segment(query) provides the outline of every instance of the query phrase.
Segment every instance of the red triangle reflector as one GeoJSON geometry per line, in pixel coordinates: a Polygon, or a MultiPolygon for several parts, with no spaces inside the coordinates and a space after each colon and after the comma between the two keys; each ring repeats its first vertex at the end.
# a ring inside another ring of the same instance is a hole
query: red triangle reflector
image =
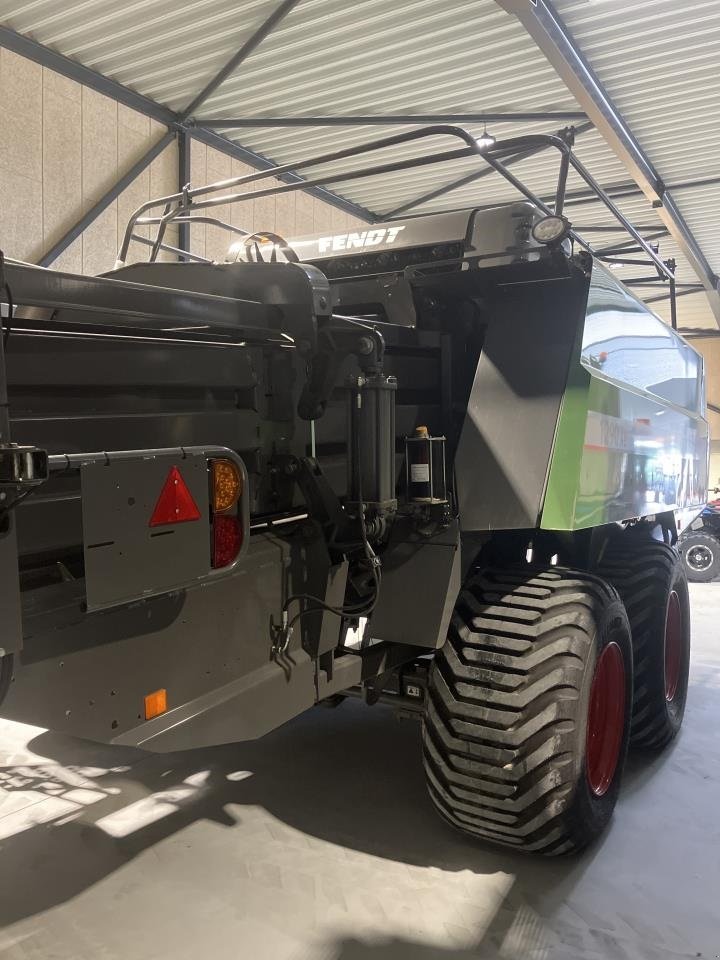
{"type": "Polygon", "coordinates": [[[153,527],[197,520],[201,517],[200,511],[177,467],[173,466],[167,477],[148,525],[153,527]]]}

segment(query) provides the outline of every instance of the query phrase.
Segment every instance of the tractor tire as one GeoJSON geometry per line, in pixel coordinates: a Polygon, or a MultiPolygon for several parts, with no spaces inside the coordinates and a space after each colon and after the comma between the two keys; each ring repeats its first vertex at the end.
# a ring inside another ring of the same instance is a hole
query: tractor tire
{"type": "Polygon", "coordinates": [[[687,696],[690,650],[690,613],[687,580],[684,564],[676,549],[660,542],[628,539],[612,545],[598,567],[597,573],[615,586],[626,607],[632,633],[634,668],[633,713],[631,727],[631,746],[657,752],[671,742],[681,728],[687,696]]]}
{"type": "Polygon", "coordinates": [[[595,575],[558,568],[526,565],[505,569],[489,569],[473,574],[461,591],[452,618],[447,642],[436,654],[429,676],[427,705],[423,726],[424,761],[430,797],[441,815],[455,827],[472,836],[524,850],[553,855],[576,852],[597,838],[607,825],[616,802],[629,736],[632,689],[632,656],[630,630],[625,610],[615,590],[595,575]]]}
{"type": "Polygon", "coordinates": [[[709,582],[720,576],[720,543],[717,538],[710,534],[699,531],[689,533],[681,538],[678,548],[683,559],[688,579],[693,582],[709,582]]]}

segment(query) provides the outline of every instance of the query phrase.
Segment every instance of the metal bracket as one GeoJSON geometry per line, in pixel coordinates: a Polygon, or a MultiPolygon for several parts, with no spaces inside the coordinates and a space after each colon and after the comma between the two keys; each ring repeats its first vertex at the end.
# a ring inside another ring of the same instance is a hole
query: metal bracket
{"type": "Polygon", "coordinates": [[[24,488],[36,486],[48,479],[48,453],[39,447],[29,446],[10,445],[0,448],[0,487],[10,486],[24,488]]]}
{"type": "Polygon", "coordinates": [[[330,546],[336,543],[339,538],[340,531],[347,527],[349,518],[339,499],[330,485],[317,460],[307,457],[298,458],[290,455],[279,455],[272,462],[282,473],[296,481],[308,508],[308,513],[322,528],[326,544],[330,546]]]}
{"type": "Polygon", "coordinates": [[[43,449],[32,446],[11,445],[0,446],[0,516],[13,508],[35,488],[44,483],[48,477],[48,453],[43,449]]]}
{"type": "Polygon", "coordinates": [[[299,417],[306,420],[315,420],[323,415],[343,363],[349,355],[356,355],[363,374],[374,374],[381,371],[384,352],[384,340],[380,332],[373,326],[354,319],[333,317],[332,322],[318,328],[317,349],[310,359],[308,366],[308,377],[298,404],[299,417]]]}

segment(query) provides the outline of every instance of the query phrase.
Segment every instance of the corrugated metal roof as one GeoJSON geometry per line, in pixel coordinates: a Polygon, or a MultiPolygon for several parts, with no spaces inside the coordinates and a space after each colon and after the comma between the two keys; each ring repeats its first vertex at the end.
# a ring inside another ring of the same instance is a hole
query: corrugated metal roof
{"type": "Polygon", "coordinates": [[[211,79],[277,6],[277,0],[169,0],[129,0],[123,3],[107,0],[29,0],[23,2],[0,0],[0,17],[7,26],[44,44],[162,103],[183,107],[211,79]]]}
{"type": "MultiPolygon", "coordinates": [[[[358,0],[302,0],[238,69],[220,86],[199,112],[205,117],[300,116],[578,110],[577,103],[521,25],[491,0],[358,0]]],[[[657,169],[669,184],[720,174],[720,135],[715,121],[720,109],[720,2],[716,0],[657,0],[649,7],[645,0],[557,0],[556,6],[657,169]]],[[[278,0],[134,0],[120,6],[113,0],[0,0],[0,17],[6,25],[177,111],[183,109],[277,6],[278,0]]],[[[246,128],[222,131],[233,140],[281,164],[403,130],[403,127],[246,128]]],[[[380,215],[472,170],[478,161],[471,159],[336,185],[335,191],[380,215]]],[[[675,198],[714,269],[720,273],[720,234],[713,221],[720,202],[720,185],[677,191],[675,198]]],[[[510,185],[493,175],[417,208],[417,212],[504,201],[516,197],[510,185]]],[[[594,130],[579,139],[575,151],[603,185],[628,184],[628,172],[594,130]]],[[[512,169],[539,193],[551,193],[558,161],[549,151],[512,169]]],[[[703,294],[684,297],[678,302],[681,325],[715,327],[715,322],[703,294]]],[[[567,207],[573,222],[589,225],[608,223],[608,212],[597,202],[567,207]]],[[[625,214],[646,224],[661,224],[645,199],[639,195],[617,202],[625,214]]],[[[497,137],[553,132],[560,124],[495,124],[490,131],[497,137]]],[[[661,242],[662,256],[677,256],[680,283],[696,279],[671,241],[661,242]]],[[[404,145],[375,156],[373,163],[419,153],[419,146],[404,145]]],[[[434,140],[421,148],[453,148],[446,140],[434,140]]],[[[569,190],[584,186],[571,174],[569,190]]]]}
{"type": "MultiPolygon", "coordinates": [[[[670,191],[714,271],[720,275],[720,230],[717,223],[720,206],[720,128],[716,120],[720,113],[720,2],[716,0],[655,0],[652,4],[639,0],[555,0],[555,6],[581,49],[661,176],[669,186],[689,181],[716,177],[719,183],[670,191]]],[[[679,315],[684,326],[709,326],[708,310],[702,295],[690,295],[678,301],[679,315]]],[[[690,272],[681,262],[678,279],[687,280],[690,272]]],[[[664,255],[673,255],[671,243],[663,242],[664,255]]]]}

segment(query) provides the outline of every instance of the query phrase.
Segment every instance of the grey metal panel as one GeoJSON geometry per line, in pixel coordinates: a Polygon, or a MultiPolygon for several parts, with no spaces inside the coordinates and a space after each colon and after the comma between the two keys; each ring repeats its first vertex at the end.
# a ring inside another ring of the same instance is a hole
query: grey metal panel
{"type": "Polygon", "coordinates": [[[359,684],[363,678],[363,657],[353,654],[349,654],[332,659],[330,672],[323,669],[318,669],[318,701],[359,684]]]}
{"type": "Polygon", "coordinates": [[[254,671],[191,701],[114,739],[112,743],[137,746],[153,751],[163,752],[188,749],[259,738],[314,705],[316,699],[315,664],[303,650],[296,650],[277,661],[268,662],[254,671]]]}
{"type": "Polygon", "coordinates": [[[211,572],[211,531],[209,513],[209,487],[207,454],[187,451],[183,457],[177,453],[117,458],[109,454],[107,460],[90,460],[81,467],[84,560],[87,610],[92,611],[175,590],[206,578],[211,572]],[[195,520],[151,528],[150,523],[158,499],[168,482],[184,482],[200,514],[195,520]],[[179,472],[179,478],[171,479],[174,471],[179,472]]]}
{"type": "MultiPolygon", "coordinates": [[[[23,597],[25,636],[24,651],[16,659],[15,680],[1,710],[3,716],[102,741],[110,741],[141,725],[145,694],[165,687],[171,711],[246,677],[256,676],[271,659],[270,620],[280,618],[286,565],[290,560],[290,547],[282,540],[261,533],[252,539],[246,556],[232,576],[191,590],[93,614],[83,612],[84,583],[80,580],[25,592],[23,597]]],[[[236,741],[247,735],[246,719],[231,711],[223,717],[224,729],[213,729],[213,740],[236,741]]],[[[261,715],[274,725],[288,718],[287,707],[276,685],[277,696],[270,697],[261,715]]],[[[295,710],[307,706],[307,675],[302,674],[302,695],[288,697],[295,710]]],[[[193,745],[192,722],[184,727],[185,745],[193,745]]],[[[295,657],[301,636],[294,634],[290,652],[295,657]]]]}
{"type": "Polygon", "coordinates": [[[176,455],[162,455],[148,460],[92,461],[81,466],[81,477],[86,593],[88,611],[161,593],[194,580],[207,573],[210,563],[209,492],[206,459],[197,455],[182,459],[176,455]],[[198,509],[198,520],[154,528],[149,525],[154,508],[174,469],[178,470],[198,509]]]}
{"type": "MultiPolygon", "coordinates": [[[[317,523],[309,519],[297,531],[295,542],[300,549],[293,556],[295,560],[301,557],[301,562],[294,562],[288,570],[287,594],[300,595],[304,594],[322,598],[332,607],[343,607],[346,590],[349,565],[347,560],[331,565],[327,546],[321,529],[317,523]]],[[[321,609],[313,610],[311,605],[306,605],[304,614],[295,627],[295,632],[303,638],[303,648],[314,658],[337,648],[340,638],[341,619],[333,613],[321,609]]],[[[292,617],[301,609],[296,601],[288,611],[292,617]]]]}
{"type": "Polygon", "coordinates": [[[342,258],[394,250],[436,245],[452,241],[460,243],[467,256],[483,257],[508,250],[512,251],[511,258],[517,255],[520,232],[523,247],[542,249],[529,235],[530,226],[542,215],[529,201],[481,211],[471,209],[403,220],[399,219],[340,233],[329,232],[323,236],[289,238],[290,244],[302,259],[318,263],[322,267],[324,260],[332,259],[335,272],[342,264],[342,258]],[[519,224],[526,224],[526,230],[518,231],[519,224]]]}
{"type": "Polygon", "coordinates": [[[18,555],[16,530],[14,521],[0,516],[0,657],[18,650],[22,647],[21,602],[18,574],[18,555]],[[2,530],[3,523],[7,524],[6,529],[2,530]]]}
{"type": "MultiPolygon", "coordinates": [[[[323,273],[313,266],[301,263],[265,262],[215,264],[141,263],[119,269],[110,274],[113,278],[139,280],[146,286],[168,284],[174,292],[187,291],[192,294],[188,299],[210,296],[236,303],[238,311],[237,332],[243,331],[246,339],[285,340],[289,337],[305,350],[316,345],[317,318],[330,313],[329,282],[323,273]],[[264,320],[256,322],[255,307],[261,307],[266,312],[264,320]]],[[[201,319],[195,329],[204,330],[201,319]]],[[[208,336],[215,331],[207,329],[208,336]]]]}
{"type": "Polygon", "coordinates": [[[71,414],[53,419],[47,415],[37,419],[20,417],[13,421],[18,442],[22,442],[24,437],[33,438],[32,442],[54,453],[77,453],[101,449],[111,444],[117,449],[156,448],[179,445],[221,444],[240,450],[252,449],[257,443],[258,414],[250,410],[192,411],[171,409],[154,415],[134,414],[128,410],[119,409],[113,412],[83,417],[71,414]]]}
{"type": "Polygon", "coordinates": [[[583,325],[589,278],[577,274],[572,278],[500,288],[490,307],[492,315],[474,379],[455,460],[455,468],[462,532],[535,528],[542,505],[548,466],[572,353],[583,325]]]}
{"type": "Polygon", "coordinates": [[[59,496],[48,495],[47,490],[42,489],[18,506],[17,519],[19,550],[21,557],[25,554],[35,555],[53,552],[62,554],[69,549],[74,550],[78,549],[82,542],[82,515],[81,498],[79,493],[64,492],[59,496]]]}
{"type": "Polygon", "coordinates": [[[9,260],[5,266],[7,282],[11,285],[15,304],[31,307],[50,307],[61,312],[64,307],[71,307],[74,322],[83,325],[105,321],[130,328],[140,320],[146,330],[155,326],[161,331],[170,326],[197,330],[199,326],[210,331],[223,330],[237,333],[255,331],[265,333],[280,320],[277,309],[259,302],[241,301],[232,296],[216,296],[210,293],[196,293],[192,296],[178,290],[163,288],[156,279],[147,284],[129,283],[119,271],[112,278],[90,277],[50,270],[9,260]]]}
{"type": "Polygon", "coordinates": [[[383,555],[382,578],[380,598],[366,628],[367,635],[374,639],[432,649],[437,648],[444,642],[454,601],[460,586],[460,558],[459,523],[453,520],[446,528],[441,528],[431,536],[421,536],[406,518],[398,517],[394,523],[389,546],[383,555]]]}
{"type": "MultiPolygon", "coordinates": [[[[20,620],[20,596],[18,574],[18,562],[17,541],[13,514],[0,510],[0,658],[6,654],[18,650],[22,642],[22,636],[20,620]]],[[[11,442],[11,435],[5,350],[6,343],[3,323],[0,319],[0,448],[7,448],[11,442]]],[[[10,487],[3,489],[0,485],[0,493],[4,507],[15,495],[15,491],[10,487]]],[[[0,688],[5,685],[5,677],[0,682],[0,688]]]]}
{"type": "MultiPolygon", "coordinates": [[[[250,350],[229,344],[197,344],[180,341],[109,338],[89,335],[83,338],[50,332],[31,333],[15,328],[8,358],[8,383],[13,396],[12,417],[40,402],[38,393],[28,396],[26,389],[34,386],[64,388],[55,391],[54,406],[56,410],[67,401],[67,387],[84,387],[101,384],[105,393],[112,387],[134,388],[132,402],[134,412],[139,412],[151,391],[162,389],[170,396],[178,396],[177,387],[182,386],[188,396],[194,386],[206,390],[222,387],[238,389],[252,387],[257,381],[250,350]],[[24,388],[23,393],[19,394],[12,388],[24,388]]],[[[87,414],[87,401],[83,410],[87,414]]]]}
{"type": "Polygon", "coordinates": [[[463,241],[468,233],[468,221],[473,211],[462,211],[436,215],[431,221],[423,219],[382,223],[362,227],[346,232],[328,230],[324,237],[315,235],[287,238],[302,260],[313,261],[356,254],[367,249],[377,252],[397,248],[407,248],[451,241],[463,241]]]}

